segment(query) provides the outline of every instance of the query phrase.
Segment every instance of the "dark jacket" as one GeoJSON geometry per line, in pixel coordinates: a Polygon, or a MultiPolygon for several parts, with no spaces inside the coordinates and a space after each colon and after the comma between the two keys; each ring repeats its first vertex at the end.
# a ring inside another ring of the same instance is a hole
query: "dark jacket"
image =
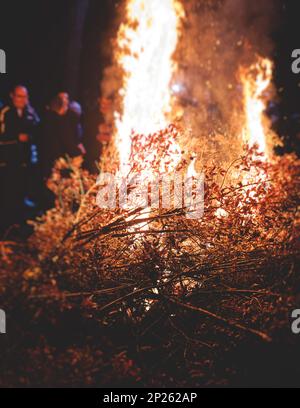
{"type": "Polygon", "coordinates": [[[58,159],[67,155],[71,157],[79,156],[81,152],[77,145],[80,143],[80,125],[78,115],[69,110],[66,114],[62,116],[53,111],[50,110],[45,113],[44,119],[43,117],[40,145],[41,163],[44,177],[49,177],[55,161],[58,159]]]}
{"type": "Polygon", "coordinates": [[[28,164],[30,159],[30,145],[35,142],[36,138],[37,127],[39,123],[39,117],[31,106],[26,107],[19,115],[15,107],[9,105],[0,110],[0,166],[5,166],[21,164],[28,164]],[[23,143],[19,142],[19,135],[23,133],[29,135],[29,143],[23,143]]]}

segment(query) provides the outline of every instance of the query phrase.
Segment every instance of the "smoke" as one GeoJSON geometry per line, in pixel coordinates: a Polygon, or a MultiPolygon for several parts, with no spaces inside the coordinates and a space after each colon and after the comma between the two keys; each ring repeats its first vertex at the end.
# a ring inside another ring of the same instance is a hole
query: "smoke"
{"type": "Polygon", "coordinates": [[[233,22],[235,28],[234,32],[235,36],[242,37],[248,40],[257,51],[266,55],[267,56],[273,49],[272,33],[279,21],[279,12],[280,2],[277,0],[272,0],[256,2],[249,0],[226,0],[222,9],[224,10],[224,17],[227,22],[233,22]]]}
{"type": "MultiPolygon", "coordinates": [[[[240,66],[249,66],[255,62],[258,54],[264,57],[272,57],[274,46],[272,39],[272,33],[275,29],[278,22],[279,8],[281,0],[180,0],[183,4],[186,13],[186,17],[182,24],[182,32],[175,58],[178,63],[178,71],[172,85],[174,96],[175,116],[170,120],[178,121],[187,132],[180,144],[202,157],[204,162],[212,161],[228,162],[239,155],[241,150],[241,141],[240,136],[243,123],[243,117],[242,88],[237,75],[240,66]]],[[[122,73],[115,63],[105,70],[101,88],[101,95],[113,101],[114,109],[120,111],[120,100],[119,91],[122,85],[122,73]]],[[[119,3],[119,11],[116,19],[120,25],[124,18],[124,1],[119,3]]],[[[111,52],[116,49],[116,42],[112,40],[111,52]]],[[[111,123],[114,118],[110,117],[111,123]]]]}
{"type": "Polygon", "coordinates": [[[279,0],[258,1],[248,0],[184,0],[186,16],[176,60],[180,61],[178,74],[175,79],[176,83],[181,84],[182,90],[177,96],[178,107],[183,105],[183,116],[181,120],[185,127],[190,127],[193,135],[188,141],[189,147],[208,158],[212,156],[223,161],[238,153],[240,145],[237,135],[241,130],[242,90],[237,75],[240,66],[253,64],[258,54],[265,57],[272,57],[274,46],[272,39],[272,34],[278,22],[279,0]]]}

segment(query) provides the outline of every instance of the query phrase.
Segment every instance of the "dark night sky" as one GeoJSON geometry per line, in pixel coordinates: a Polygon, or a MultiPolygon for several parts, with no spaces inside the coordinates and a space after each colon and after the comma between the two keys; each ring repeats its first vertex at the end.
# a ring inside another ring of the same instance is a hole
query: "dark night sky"
{"type": "Polygon", "coordinates": [[[98,68],[98,72],[94,84],[96,91],[98,91],[97,82],[101,74],[101,67],[105,62],[101,60],[100,47],[108,28],[109,21],[112,21],[111,15],[114,8],[115,0],[24,0],[7,0],[1,2],[0,27],[0,49],[6,50],[7,58],[7,75],[0,75],[0,100],[4,97],[12,85],[16,83],[25,83],[30,88],[33,102],[41,106],[59,89],[68,89],[77,98],[81,96],[81,87],[85,85],[83,75],[89,75],[91,80],[98,68]]]}
{"type": "MultiPolygon", "coordinates": [[[[25,83],[30,88],[33,103],[41,108],[58,89],[66,88],[87,107],[96,103],[98,88],[102,67],[108,63],[101,55],[100,48],[104,41],[109,48],[108,34],[112,24],[116,0],[1,0],[0,29],[0,49],[5,49],[7,56],[7,75],[0,75],[0,99],[4,99],[10,87],[16,83],[25,83]]],[[[282,10],[281,21],[278,31],[274,33],[274,39],[276,43],[276,53],[275,57],[277,69],[276,75],[278,88],[284,86],[284,91],[280,94],[282,116],[295,112],[300,112],[300,76],[291,73],[291,53],[293,49],[300,48],[300,0],[282,0],[282,10]]],[[[283,122],[281,133],[285,132],[283,122]]]]}
{"type": "Polygon", "coordinates": [[[37,1],[33,0],[27,1],[12,1],[2,2],[0,47],[6,51],[7,57],[7,74],[5,78],[0,76],[1,90],[4,94],[13,83],[25,83],[32,91],[33,98],[40,103],[41,96],[46,96],[47,91],[51,89],[58,80],[60,70],[61,70],[63,58],[62,40],[60,45],[59,36],[63,39],[66,34],[64,31],[64,22],[66,18],[66,4],[71,2],[65,1],[37,1]]]}

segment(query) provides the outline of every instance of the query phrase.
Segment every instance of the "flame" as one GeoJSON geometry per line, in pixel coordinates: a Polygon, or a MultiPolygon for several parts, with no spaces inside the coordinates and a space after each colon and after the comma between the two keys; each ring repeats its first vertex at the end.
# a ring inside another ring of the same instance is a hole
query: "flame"
{"type": "Polygon", "coordinates": [[[264,153],[265,157],[268,157],[267,136],[265,122],[265,117],[264,113],[266,109],[266,102],[264,95],[271,83],[273,74],[273,63],[268,59],[259,57],[258,62],[247,68],[241,69],[241,81],[243,85],[244,95],[244,103],[246,118],[246,124],[243,134],[244,140],[251,148],[254,144],[258,146],[259,153],[264,153]]]}
{"type": "Polygon", "coordinates": [[[193,178],[197,177],[198,174],[196,170],[196,158],[193,158],[188,168],[187,173],[187,177],[189,178],[193,178]]]}
{"type": "MultiPolygon", "coordinates": [[[[180,30],[180,22],[184,15],[183,7],[178,0],[127,0],[126,11],[126,23],[121,25],[118,34],[118,50],[117,60],[124,73],[123,78],[123,86],[120,92],[123,104],[122,114],[115,114],[117,136],[116,142],[120,158],[120,170],[122,174],[127,174],[130,169],[129,161],[132,144],[132,134],[135,133],[147,136],[167,127],[168,123],[168,117],[172,111],[170,84],[176,65],[172,58],[177,46],[180,30]]],[[[171,154],[177,156],[180,149],[173,143],[170,150],[171,154]]]]}

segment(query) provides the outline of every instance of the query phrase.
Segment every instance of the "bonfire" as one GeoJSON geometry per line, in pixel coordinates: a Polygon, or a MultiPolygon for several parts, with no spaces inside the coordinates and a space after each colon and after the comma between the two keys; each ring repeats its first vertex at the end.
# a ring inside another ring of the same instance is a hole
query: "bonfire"
{"type": "Polygon", "coordinates": [[[176,103],[170,85],[177,68],[174,57],[181,35],[185,14],[182,2],[175,0],[127,0],[126,19],[119,29],[114,61],[122,73],[122,87],[118,92],[114,136],[102,159],[100,179],[86,173],[79,163],[62,159],[57,162],[48,186],[57,197],[55,207],[33,222],[34,233],[24,248],[8,242],[0,243],[4,256],[1,262],[13,283],[5,296],[24,299],[23,308],[32,319],[46,321],[56,327],[63,325],[56,313],[73,313],[78,319],[77,324],[89,333],[86,322],[92,326],[101,340],[85,346],[86,358],[78,357],[75,350],[70,351],[83,374],[85,384],[109,384],[113,377],[139,384],[156,385],[166,384],[199,385],[215,356],[248,339],[254,342],[270,343],[281,324],[279,316],[284,314],[298,277],[293,272],[299,254],[297,246],[299,235],[299,160],[293,155],[278,157],[273,154],[274,136],[264,113],[267,102],[266,92],[272,83],[272,61],[258,56],[254,65],[240,68],[238,72],[242,91],[241,131],[236,137],[241,153],[225,163],[204,163],[197,154],[181,143],[190,133],[176,119],[176,103]],[[114,208],[101,208],[98,204],[101,174],[110,172],[120,180],[139,174],[145,183],[175,173],[188,180],[204,175],[203,210],[200,217],[187,217],[194,210],[186,205],[163,207],[159,198],[154,207],[132,200],[114,208]],[[89,360],[98,346],[100,380],[93,375],[94,363],[89,360]],[[182,378],[171,377],[172,368],[182,369],[182,378]],[[124,343],[113,334],[116,330],[124,336],[124,343]],[[162,359],[171,362],[168,369],[158,361],[162,359]],[[21,274],[23,279],[13,287],[21,274]]]}

